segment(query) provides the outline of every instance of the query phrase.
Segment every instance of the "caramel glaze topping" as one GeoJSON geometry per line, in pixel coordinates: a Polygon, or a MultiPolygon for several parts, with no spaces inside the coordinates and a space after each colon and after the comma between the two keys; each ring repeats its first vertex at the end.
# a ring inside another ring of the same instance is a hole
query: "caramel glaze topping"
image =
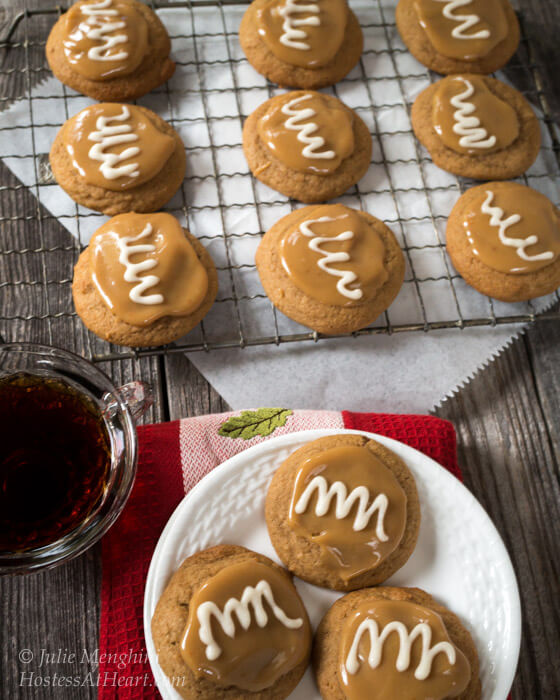
{"type": "Polygon", "coordinates": [[[133,2],[129,0],[97,0],[93,2],[76,2],[64,16],[64,32],[63,47],[67,59],[75,71],[86,78],[95,81],[103,81],[128,75],[138,67],[149,50],[149,29],[146,21],[133,2]]]}
{"type": "Polygon", "coordinates": [[[188,618],[180,649],[183,660],[196,676],[210,680],[221,686],[234,686],[243,690],[258,692],[273,685],[277,679],[301,663],[307,656],[311,639],[311,630],[304,606],[295,588],[286,574],[265,564],[251,560],[226,567],[206,581],[193,595],[189,603],[188,618]]]}
{"type": "Polygon", "coordinates": [[[447,147],[460,154],[483,155],[502,150],[511,145],[519,136],[519,120],[513,107],[492,93],[481,76],[470,75],[466,76],[453,76],[441,80],[434,97],[433,108],[433,127],[447,147]]]}
{"type": "Polygon", "coordinates": [[[347,618],[341,632],[338,671],[338,679],[347,700],[395,700],[399,698],[413,698],[417,700],[442,700],[459,696],[467,687],[471,678],[471,669],[467,657],[452,643],[441,616],[428,608],[406,601],[377,600],[363,603],[347,618]]]}
{"type": "Polygon", "coordinates": [[[154,178],[163,168],[175,149],[176,143],[173,137],[161,132],[137,106],[112,103],[99,103],[86,108],[65,123],[63,127],[63,137],[65,145],[74,166],[84,181],[92,185],[115,191],[131,189],[154,178]]]}
{"type": "Polygon", "coordinates": [[[270,0],[257,13],[258,32],[272,53],[281,60],[291,65],[312,69],[320,68],[331,62],[338,52],[343,42],[348,16],[348,7],[345,0],[270,0]]]}
{"type": "Polygon", "coordinates": [[[129,213],[115,216],[96,231],[90,243],[90,268],[93,281],[104,302],[118,318],[135,326],[147,326],[163,316],[186,316],[197,310],[205,298],[208,288],[208,276],[206,270],[176,219],[167,213],[143,214],[129,213]]]}
{"type": "Polygon", "coordinates": [[[382,238],[369,222],[358,212],[339,204],[307,207],[301,210],[301,215],[280,240],[280,255],[282,264],[293,283],[307,295],[327,305],[340,306],[350,306],[368,302],[374,298],[388,278],[388,271],[384,264],[385,248],[382,238]]]}
{"type": "Polygon", "coordinates": [[[366,571],[374,569],[396,549],[402,539],[406,525],[407,497],[395,476],[367,447],[350,446],[329,449],[305,461],[297,472],[290,507],[288,525],[299,535],[321,545],[323,565],[337,572],[345,582],[366,571]]]}
{"type": "Polygon", "coordinates": [[[485,56],[506,38],[508,31],[508,23],[502,0],[415,0],[415,7],[421,24],[435,50],[439,53],[450,58],[466,61],[475,61],[485,56]]]}
{"type": "Polygon", "coordinates": [[[497,186],[492,183],[481,186],[463,221],[465,233],[472,247],[473,254],[483,263],[489,267],[498,271],[511,274],[518,274],[535,272],[555,261],[560,254],[560,222],[557,211],[548,198],[531,188],[515,183],[506,183],[497,186]]]}
{"type": "Polygon", "coordinates": [[[269,109],[258,123],[258,133],[262,142],[275,157],[291,169],[326,176],[336,171],[342,162],[354,152],[353,114],[344,104],[334,97],[311,91],[298,91],[288,93],[280,100],[274,100],[269,109]]]}

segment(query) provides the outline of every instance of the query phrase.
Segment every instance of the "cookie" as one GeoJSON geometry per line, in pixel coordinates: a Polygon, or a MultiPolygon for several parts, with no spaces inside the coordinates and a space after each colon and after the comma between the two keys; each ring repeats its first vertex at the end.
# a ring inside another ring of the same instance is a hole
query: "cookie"
{"type": "Polygon", "coordinates": [[[370,324],[392,303],[403,283],[405,265],[401,250],[392,232],[384,223],[367,213],[351,209],[340,204],[311,206],[296,210],[281,219],[266,232],[256,252],[256,265],[263,286],[272,303],[286,316],[318,332],[330,335],[352,332],[370,324]]]}
{"type": "Polygon", "coordinates": [[[169,79],[174,74],[175,64],[169,58],[171,44],[166,30],[160,20],[148,6],[136,0],[99,0],[92,2],[78,1],[65,13],[61,15],[49,34],[46,47],[46,57],[53,74],[63,83],[73,89],[98,101],[111,102],[131,101],[149,92],[169,79]]]}
{"type": "Polygon", "coordinates": [[[218,545],[205,550],[186,559],[171,579],[158,602],[152,620],[152,635],[160,666],[180,695],[188,700],[277,700],[285,699],[297,685],[307,667],[311,646],[311,630],[306,611],[288,573],[264,556],[236,545],[218,545]]]}
{"type": "Polygon", "coordinates": [[[560,211],[542,194],[531,188],[512,182],[491,182],[471,188],[460,197],[449,216],[446,233],[446,247],[454,266],[467,283],[485,295],[507,302],[523,301],[551,293],[560,286],[560,211]]]}
{"type": "Polygon", "coordinates": [[[311,89],[332,85],[344,78],[359,61],[363,48],[363,37],[359,22],[345,0],[320,0],[300,2],[296,0],[254,0],[247,9],[240,25],[239,38],[243,51],[253,67],[271,81],[285,87],[311,89]]]}
{"type": "Polygon", "coordinates": [[[81,254],[75,267],[72,289],[75,308],[85,325],[98,336],[115,344],[136,347],[162,345],[180,338],[197,325],[208,312],[216,297],[218,286],[216,269],[210,255],[197,239],[179,225],[174,217],[166,213],[146,214],[127,213],[114,217],[96,231],[88,246],[81,254]]]}
{"type": "Polygon", "coordinates": [[[396,11],[397,28],[405,44],[415,58],[430,69],[443,74],[468,73],[489,74],[505,66],[517,49],[520,39],[519,23],[509,0],[399,0],[396,11]]]}
{"type": "Polygon", "coordinates": [[[289,197],[305,203],[322,202],[339,196],[358,181],[367,171],[371,160],[372,142],[368,128],[358,115],[335,97],[312,91],[298,91],[276,96],[263,103],[247,118],[243,130],[243,149],[250,168],[254,176],[268,186],[289,197]]]}
{"type": "Polygon", "coordinates": [[[478,655],[472,638],[457,616],[438,603],[427,593],[417,588],[377,587],[352,592],[337,600],[324,617],[316,632],[313,651],[313,669],[323,700],[392,700],[408,698],[455,698],[459,700],[478,700],[481,696],[478,655]]]}
{"type": "Polygon", "coordinates": [[[383,582],[404,565],[415,548],[420,524],[420,508],[415,481],[406,464],[388,448],[363,436],[342,434],[318,439],[297,450],[288,457],[274,474],[266,496],[265,514],[270,539],[280,559],[292,573],[313,584],[337,590],[354,590],[383,582]]]}
{"type": "Polygon", "coordinates": [[[412,108],[412,125],[415,135],[427,149],[436,165],[447,171],[460,176],[481,180],[507,179],[517,177],[530,167],[538,155],[541,143],[541,135],[539,123],[529,103],[517,90],[491,77],[466,74],[446,77],[425,89],[416,99],[412,108]]]}
{"type": "Polygon", "coordinates": [[[58,184],[78,203],[108,215],[130,212],[156,212],[174,195],[183,181],[186,165],[184,145],[175,130],[151,110],[139,106],[108,103],[100,103],[86,108],[64,123],[57,135],[50,152],[50,165],[58,184]]]}

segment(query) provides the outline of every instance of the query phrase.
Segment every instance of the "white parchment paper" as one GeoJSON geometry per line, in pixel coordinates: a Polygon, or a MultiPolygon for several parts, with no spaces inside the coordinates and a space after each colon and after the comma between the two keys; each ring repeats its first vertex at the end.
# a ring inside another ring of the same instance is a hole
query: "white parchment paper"
{"type": "MultiPolygon", "coordinates": [[[[292,209],[287,199],[251,178],[241,147],[242,118],[274,93],[243,57],[236,34],[244,8],[235,6],[222,9],[210,8],[160,10],[160,16],[170,31],[177,71],[167,85],[137,101],[172,122],[185,143],[188,162],[185,183],[167,207],[208,247],[219,269],[219,300],[204,321],[204,337],[200,328],[194,330],[187,340],[204,339],[211,343],[284,334],[302,333],[307,330],[273,310],[264,293],[254,266],[254,255],[261,233],[292,209]]],[[[457,276],[440,243],[445,240],[446,217],[459,195],[458,179],[436,168],[412,136],[406,104],[431,82],[427,70],[408,54],[394,26],[394,3],[386,0],[378,4],[360,0],[351,3],[364,28],[365,49],[361,64],[332,91],[366,121],[374,137],[373,165],[360,183],[337,201],[365,210],[388,223],[407,252],[406,282],[388,314],[392,325],[509,315],[545,309],[554,299],[551,295],[529,305],[493,303],[467,286],[457,276]]],[[[191,353],[189,357],[232,408],[261,405],[361,410],[426,411],[500,351],[520,326],[501,327],[406,333],[191,353]]],[[[46,155],[62,122],[93,101],[70,91],[51,76],[31,90],[31,100],[19,100],[0,116],[2,127],[15,127],[0,130],[0,157],[61,223],[84,244],[107,217],[78,206],[55,184],[44,178],[46,155]]],[[[559,202],[558,171],[547,130],[543,125],[543,150],[524,181],[559,202]]]]}

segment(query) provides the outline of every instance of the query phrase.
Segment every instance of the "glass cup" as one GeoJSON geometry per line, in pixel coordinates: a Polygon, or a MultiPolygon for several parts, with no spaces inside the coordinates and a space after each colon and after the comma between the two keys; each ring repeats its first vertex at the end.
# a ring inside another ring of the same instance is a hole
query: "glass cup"
{"type": "Polygon", "coordinates": [[[135,478],[137,463],[137,440],[134,419],[142,414],[153,402],[152,389],[145,383],[134,381],[116,389],[108,377],[92,363],[77,355],[54,347],[27,343],[0,344],[0,378],[23,372],[41,377],[61,380],[95,404],[103,419],[111,444],[111,462],[103,494],[93,509],[81,523],[72,530],[53,542],[34,549],[10,552],[0,552],[0,574],[29,572],[52,567],[79,555],[100,539],[116,520],[125,505],[135,478]]]}

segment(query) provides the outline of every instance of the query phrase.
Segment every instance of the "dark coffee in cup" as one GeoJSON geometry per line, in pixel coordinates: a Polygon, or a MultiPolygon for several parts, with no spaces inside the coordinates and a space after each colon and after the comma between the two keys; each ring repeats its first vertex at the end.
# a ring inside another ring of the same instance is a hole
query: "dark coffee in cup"
{"type": "Polygon", "coordinates": [[[0,552],[21,552],[51,544],[84,523],[100,501],[106,487],[111,465],[111,442],[102,414],[94,401],[63,380],[22,372],[0,377],[0,552]]]}

